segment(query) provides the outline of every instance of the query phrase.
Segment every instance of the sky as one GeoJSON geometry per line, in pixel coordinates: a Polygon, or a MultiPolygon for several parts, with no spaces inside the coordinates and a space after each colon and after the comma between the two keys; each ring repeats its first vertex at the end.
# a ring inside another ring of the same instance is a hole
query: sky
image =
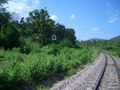
{"type": "Polygon", "coordinates": [[[39,9],[46,8],[48,11],[52,19],[59,23],[64,25],[68,28],[74,28],[75,30],[75,34],[78,40],[87,40],[93,38],[109,39],[116,36],[120,35],[120,0],[10,0],[6,6],[8,11],[12,12],[16,12],[21,17],[27,17],[29,12],[35,10],[35,9],[39,9]]]}

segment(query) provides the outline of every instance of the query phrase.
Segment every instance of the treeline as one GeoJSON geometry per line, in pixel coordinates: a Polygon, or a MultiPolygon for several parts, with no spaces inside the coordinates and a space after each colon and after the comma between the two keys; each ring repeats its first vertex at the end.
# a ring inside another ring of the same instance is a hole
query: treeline
{"type": "Polygon", "coordinates": [[[101,50],[105,50],[111,52],[111,53],[120,57],[120,39],[119,38],[116,40],[93,40],[81,41],[79,42],[78,40],[77,44],[81,47],[84,47],[89,48],[94,47],[92,48],[97,47],[101,49],[101,50]]]}
{"type": "Polygon", "coordinates": [[[38,42],[40,46],[42,46],[50,44],[54,42],[55,43],[61,43],[67,46],[73,47],[75,44],[76,36],[75,38],[75,33],[74,29],[70,28],[67,28],[63,25],[59,23],[56,23],[54,20],[50,19],[50,16],[47,10],[46,9],[36,10],[33,11],[29,13],[30,14],[26,17],[21,18],[21,20],[19,21],[14,19],[13,15],[10,13],[4,8],[3,7],[4,4],[7,3],[8,0],[1,0],[0,3],[0,47],[4,47],[6,49],[10,49],[14,47],[21,47],[25,45],[21,45],[24,43],[22,39],[25,38],[31,38],[33,42],[38,42]]]}

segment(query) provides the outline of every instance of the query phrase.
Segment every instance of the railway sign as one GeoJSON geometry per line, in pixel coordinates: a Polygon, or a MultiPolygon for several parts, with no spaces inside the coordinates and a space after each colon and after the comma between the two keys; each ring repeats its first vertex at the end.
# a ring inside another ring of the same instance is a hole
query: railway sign
{"type": "Polygon", "coordinates": [[[57,38],[57,36],[56,35],[52,35],[52,39],[54,42],[57,38]]]}

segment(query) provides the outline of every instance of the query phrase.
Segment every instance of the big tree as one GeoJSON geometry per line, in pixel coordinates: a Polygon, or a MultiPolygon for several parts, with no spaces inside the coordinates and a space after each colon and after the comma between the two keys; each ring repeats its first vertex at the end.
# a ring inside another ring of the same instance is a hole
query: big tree
{"type": "Polygon", "coordinates": [[[29,27],[30,29],[31,27],[32,33],[32,34],[36,34],[39,39],[39,42],[42,47],[44,43],[45,44],[52,42],[51,41],[52,30],[54,29],[55,23],[51,18],[50,20],[50,16],[46,9],[42,9],[39,11],[40,10],[35,10],[29,13],[29,16],[26,18],[26,22],[29,27]]]}
{"type": "Polygon", "coordinates": [[[6,3],[7,3],[8,0],[0,0],[0,29],[2,26],[3,25],[8,22],[9,22],[10,18],[10,13],[6,11],[6,9],[2,6],[6,3]]]}
{"type": "Polygon", "coordinates": [[[4,4],[7,3],[8,0],[0,0],[0,47],[4,47],[6,49],[11,49],[11,48],[19,46],[19,41],[20,33],[17,27],[14,25],[12,21],[11,14],[4,8],[3,7],[4,4]]]}

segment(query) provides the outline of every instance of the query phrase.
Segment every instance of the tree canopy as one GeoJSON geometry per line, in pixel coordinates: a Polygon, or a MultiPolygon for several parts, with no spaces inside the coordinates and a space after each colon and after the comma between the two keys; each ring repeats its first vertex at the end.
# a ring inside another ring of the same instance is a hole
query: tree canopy
{"type": "MultiPolygon", "coordinates": [[[[20,40],[21,36],[23,38],[30,38],[34,41],[32,42],[36,41],[38,42],[40,46],[42,46],[53,43],[60,43],[65,41],[66,40],[68,41],[65,43],[71,44],[71,46],[74,46],[75,44],[76,39],[75,34],[75,30],[71,28],[67,28],[63,25],[59,23],[57,23],[53,20],[51,19],[49,14],[47,10],[45,9],[37,10],[37,9],[30,12],[29,13],[27,17],[22,17],[20,21],[14,19],[14,17],[13,13],[10,13],[4,9],[5,10],[2,10],[5,3],[7,3],[8,0],[1,0],[0,3],[1,9],[2,11],[0,13],[0,44],[1,42],[0,46],[6,48],[4,49],[21,46],[20,40]],[[56,39],[54,41],[52,38],[54,35],[56,39]]],[[[69,44],[68,46],[70,46],[69,44]]]]}

